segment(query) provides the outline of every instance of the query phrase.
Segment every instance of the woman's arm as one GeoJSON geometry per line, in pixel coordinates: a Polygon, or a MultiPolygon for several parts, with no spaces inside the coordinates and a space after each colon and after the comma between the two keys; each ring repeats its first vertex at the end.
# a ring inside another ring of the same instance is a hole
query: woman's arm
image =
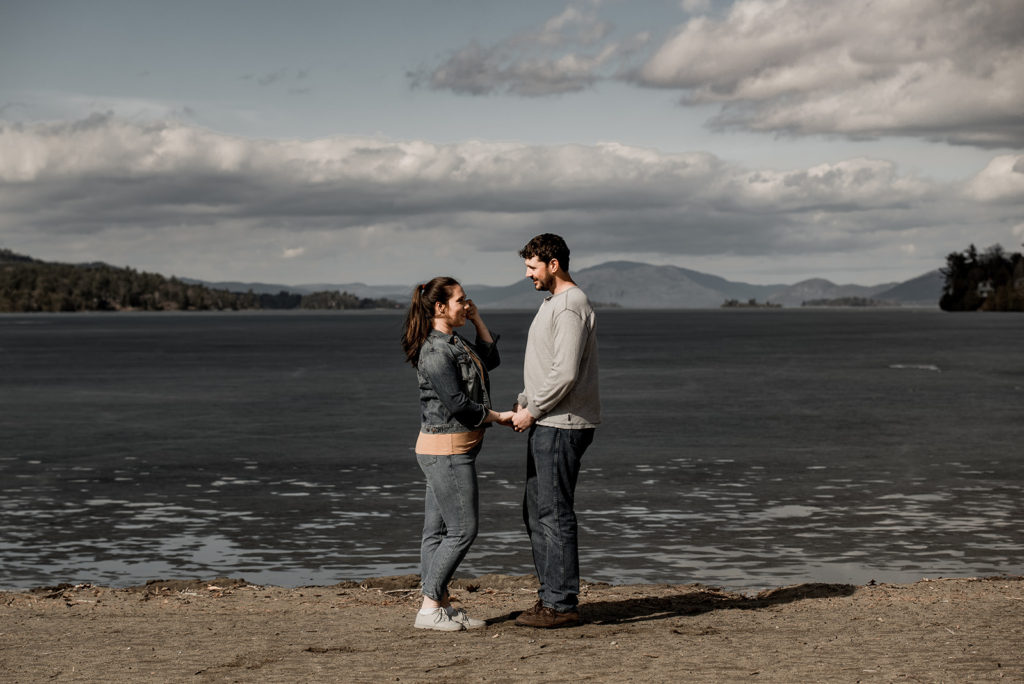
{"type": "Polygon", "coordinates": [[[478,340],[491,344],[495,342],[489,330],[483,320],[478,309],[471,299],[467,299],[466,303],[467,309],[467,319],[471,321],[475,327],[478,340]]]}
{"type": "Polygon", "coordinates": [[[472,322],[476,330],[476,342],[473,346],[482,363],[488,370],[492,370],[500,365],[500,357],[496,345],[499,337],[491,333],[482,318],[478,309],[471,300],[467,300],[467,319],[472,322]]]}
{"type": "Polygon", "coordinates": [[[476,429],[488,421],[490,411],[483,405],[473,401],[464,390],[461,376],[457,363],[451,354],[436,348],[421,351],[418,368],[428,381],[441,402],[456,420],[470,429],[476,429]]]}
{"type": "Polygon", "coordinates": [[[511,426],[513,411],[497,412],[471,400],[462,387],[461,375],[454,358],[438,350],[434,349],[420,355],[419,369],[427,379],[440,400],[456,420],[471,430],[475,430],[487,423],[496,423],[507,426],[511,426]]]}

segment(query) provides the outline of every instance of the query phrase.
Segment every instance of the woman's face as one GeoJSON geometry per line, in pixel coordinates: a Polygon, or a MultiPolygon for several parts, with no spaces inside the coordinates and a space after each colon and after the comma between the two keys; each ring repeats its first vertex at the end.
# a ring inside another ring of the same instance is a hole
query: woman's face
{"type": "Polygon", "coordinates": [[[451,290],[451,296],[445,305],[437,305],[437,311],[438,317],[441,318],[452,328],[460,327],[465,325],[468,311],[466,294],[460,285],[455,285],[451,290]]]}

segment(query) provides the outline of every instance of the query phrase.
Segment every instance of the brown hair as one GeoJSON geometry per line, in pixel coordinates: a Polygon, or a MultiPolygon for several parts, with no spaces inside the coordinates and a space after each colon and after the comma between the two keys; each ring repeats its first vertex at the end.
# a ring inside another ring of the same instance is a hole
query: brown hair
{"type": "Polygon", "coordinates": [[[447,303],[452,295],[453,288],[461,284],[453,278],[445,276],[438,276],[423,284],[417,285],[413,292],[411,302],[406,316],[402,340],[402,345],[407,361],[416,368],[420,349],[432,329],[436,303],[447,303]]]}
{"type": "Polygon", "coordinates": [[[519,251],[519,256],[524,259],[529,259],[535,257],[546,264],[554,259],[558,260],[561,270],[568,274],[569,270],[569,262],[570,250],[562,237],[555,234],[546,233],[535,236],[519,251]]]}

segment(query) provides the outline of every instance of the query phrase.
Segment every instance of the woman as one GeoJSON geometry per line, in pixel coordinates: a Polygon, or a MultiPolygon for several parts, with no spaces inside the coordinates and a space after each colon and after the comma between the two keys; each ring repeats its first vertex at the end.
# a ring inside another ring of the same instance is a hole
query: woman
{"type": "Polygon", "coordinates": [[[421,575],[423,602],[414,624],[416,628],[453,631],[483,627],[485,621],[468,618],[464,610],[451,607],[447,585],[476,537],[479,505],[475,461],[481,447],[485,428],[494,422],[510,425],[513,411],[498,413],[491,409],[488,371],[500,365],[496,341],[459,283],[450,277],[437,277],[415,289],[406,319],[402,343],[408,361],[416,368],[420,392],[421,428],[416,447],[417,460],[426,478],[425,512],[421,548],[421,575]],[[469,319],[476,328],[476,344],[472,344],[454,332],[469,319]]]}

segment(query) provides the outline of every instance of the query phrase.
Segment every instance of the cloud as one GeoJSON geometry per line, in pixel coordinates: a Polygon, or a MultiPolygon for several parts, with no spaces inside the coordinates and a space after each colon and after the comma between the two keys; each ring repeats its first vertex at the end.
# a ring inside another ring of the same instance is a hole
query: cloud
{"type": "Polygon", "coordinates": [[[694,18],[678,29],[633,76],[638,85],[683,90],[683,104],[722,103],[721,113],[711,122],[714,127],[797,134],[837,133],[852,137],[906,135],[957,144],[991,147],[1024,145],[1024,6],[1015,0],[976,3],[971,0],[914,0],[873,3],[821,3],[814,0],[740,0],[722,19],[694,18]]]}
{"type": "Polygon", "coordinates": [[[504,93],[532,97],[561,94],[585,90],[607,75],[608,71],[628,57],[645,38],[641,36],[618,42],[606,41],[612,28],[610,23],[598,19],[593,11],[571,6],[533,30],[520,33],[493,45],[484,46],[475,40],[455,51],[438,64],[422,67],[409,73],[408,77],[413,87],[424,87],[434,90],[449,90],[458,94],[477,95],[504,93]]]}
{"type": "Polygon", "coordinates": [[[617,144],[540,146],[477,142],[453,144],[340,137],[315,140],[251,140],[224,135],[183,123],[126,121],[106,114],[77,121],[53,123],[0,123],[0,234],[56,243],[100,235],[109,242],[120,234],[151,251],[154,239],[213,258],[213,245],[273,242],[276,256],[318,258],[341,240],[352,250],[417,251],[422,244],[460,244],[477,253],[504,252],[539,232],[585,234],[590,251],[610,254],[743,255],[753,258],[780,255],[842,254],[851,261],[872,250],[898,251],[901,245],[915,244],[922,260],[960,248],[968,241],[985,244],[1007,239],[1010,226],[1019,222],[1019,206],[1006,201],[1020,188],[1019,158],[997,158],[978,177],[963,185],[943,185],[902,173],[889,161],[859,158],[792,171],[742,168],[706,153],[669,154],[617,144]],[[973,227],[976,237],[964,236],[964,225],[973,227]],[[991,180],[1005,179],[997,192],[991,180]]]}
{"type": "Polygon", "coordinates": [[[0,106],[0,117],[4,117],[16,114],[17,111],[22,110],[28,110],[30,106],[25,103],[19,102],[9,102],[0,106]]]}
{"type": "Polygon", "coordinates": [[[980,202],[993,202],[1019,205],[1024,205],[1024,155],[1003,155],[992,159],[986,167],[970,181],[967,187],[967,192],[971,197],[980,202]]]}
{"type": "MultiPolygon", "coordinates": [[[[293,82],[298,82],[307,79],[309,75],[309,69],[304,69],[294,70],[287,68],[280,68],[278,70],[261,74],[247,74],[241,77],[241,80],[254,82],[259,85],[265,87],[293,82]]],[[[296,87],[291,87],[289,92],[295,92],[301,90],[309,90],[296,87]]]]}
{"type": "Polygon", "coordinates": [[[792,135],[839,135],[854,139],[907,136],[952,144],[991,148],[1024,146],[1024,7],[1019,0],[909,0],[867,3],[853,2],[824,3],[819,0],[736,0],[724,14],[697,14],[711,7],[710,3],[688,0],[680,4],[680,17],[691,17],[658,43],[650,38],[658,29],[626,39],[617,38],[611,24],[597,17],[597,5],[584,11],[573,5],[540,27],[488,46],[472,41],[437,64],[410,73],[413,85],[471,95],[502,93],[534,97],[582,91],[606,80],[623,80],[641,88],[678,90],[682,106],[718,105],[720,111],[707,122],[710,128],[792,135]]]}
{"type": "Polygon", "coordinates": [[[710,0],[682,0],[680,4],[684,11],[690,14],[699,14],[708,12],[711,8],[710,0]]]}

